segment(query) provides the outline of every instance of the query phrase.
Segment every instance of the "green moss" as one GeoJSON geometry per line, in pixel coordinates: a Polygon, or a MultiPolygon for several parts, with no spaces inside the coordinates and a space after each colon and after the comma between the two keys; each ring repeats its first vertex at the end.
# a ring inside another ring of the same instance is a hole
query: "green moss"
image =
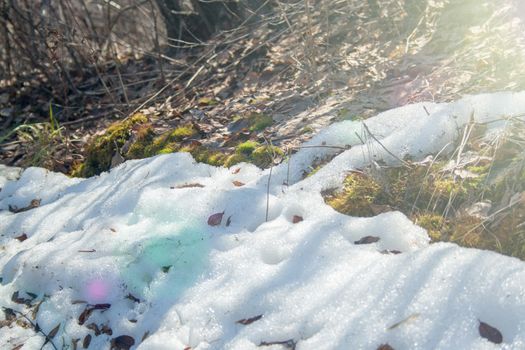
{"type": "Polygon", "coordinates": [[[238,144],[235,150],[236,154],[242,154],[248,156],[250,156],[256,148],[260,146],[261,145],[257,142],[249,140],[245,142],[238,144]]]}
{"type": "Polygon", "coordinates": [[[174,130],[169,133],[169,138],[168,136],[169,141],[178,141],[178,142],[196,135],[198,133],[197,132],[192,125],[187,125],[183,126],[179,126],[174,130]]]}
{"type": "Polygon", "coordinates": [[[233,155],[228,156],[224,164],[226,168],[227,167],[230,167],[236,164],[243,162],[249,162],[249,159],[245,155],[237,153],[231,154],[233,155]]]}
{"type": "Polygon", "coordinates": [[[201,97],[203,98],[199,98],[198,103],[199,105],[206,106],[210,106],[217,105],[218,103],[218,101],[212,98],[208,97],[201,97]]]}
{"type": "Polygon", "coordinates": [[[349,215],[354,216],[366,217],[374,215],[370,205],[374,203],[375,199],[381,191],[381,187],[375,180],[368,176],[360,173],[351,173],[344,181],[343,190],[325,199],[328,205],[329,205],[339,212],[349,215]]]}
{"type": "Polygon", "coordinates": [[[448,224],[446,220],[440,215],[432,213],[423,213],[425,214],[416,215],[413,220],[418,225],[427,230],[427,232],[433,242],[442,241],[446,239],[450,233],[450,229],[448,224]]]}
{"type": "Polygon", "coordinates": [[[265,145],[264,146],[260,146],[255,149],[252,153],[250,157],[254,165],[255,165],[261,168],[266,168],[270,166],[276,158],[283,157],[284,153],[281,149],[275,146],[265,145]]]}
{"type": "Polygon", "coordinates": [[[148,119],[142,114],[138,113],[125,120],[113,123],[107,129],[103,135],[97,136],[87,145],[85,160],[82,165],[74,168],[71,174],[73,176],[88,177],[99,174],[110,169],[111,160],[118,147],[119,151],[131,135],[131,130],[134,125],[147,123],[148,119]]]}
{"type": "Polygon", "coordinates": [[[264,114],[259,114],[255,113],[250,115],[251,126],[250,126],[249,130],[253,132],[254,131],[261,131],[265,129],[273,124],[273,119],[271,116],[264,114]]]}

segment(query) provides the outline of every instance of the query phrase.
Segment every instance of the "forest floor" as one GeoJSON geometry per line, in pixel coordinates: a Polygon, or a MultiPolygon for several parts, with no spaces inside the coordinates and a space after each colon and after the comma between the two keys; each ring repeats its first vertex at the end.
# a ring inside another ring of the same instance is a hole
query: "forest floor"
{"type": "MultiPolygon", "coordinates": [[[[525,39],[522,34],[523,26],[513,3],[498,4],[491,2],[438,0],[419,7],[404,1],[383,3],[381,9],[370,8],[366,2],[336,1],[329,4],[315,3],[308,13],[303,2],[283,5],[272,14],[259,21],[216,36],[207,42],[192,48],[178,50],[173,57],[162,61],[146,56],[139,58],[128,57],[96,68],[87,66],[84,72],[71,72],[78,89],[65,95],[60,102],[48,96],[50,90],[38,76],[29,74],[15,82],[3,82],[0,98],[0,163],[14,166],[39,166],[68,174],[88,176],[110,168],[112,160],[142,157],[164,152],[193,149],[196,145],[225,154],[235,154],[239,144],[249,141],[278,147],[285,152],[290,152],[325,126],[336,121],[348,119],[365,119],[381,111],[419,101],[448,102],[466,94],[504,90],[517,91],[524,89],[525,39]],[[190,127],[192,131],[176,139],[177,145],[155,147],[147,154],[125,153],[137,131],[130,123],[124,136],[104,144],[105,159],[98,168],[87,172],[79,169],[94,150],[90,146],[114,122],[128,119],[137,113],[146,117],[147,132],[152,140],[180,127],[190,127]]],[[[210,158],[194,152],[195,156],[206,163],[210,158]]]]}

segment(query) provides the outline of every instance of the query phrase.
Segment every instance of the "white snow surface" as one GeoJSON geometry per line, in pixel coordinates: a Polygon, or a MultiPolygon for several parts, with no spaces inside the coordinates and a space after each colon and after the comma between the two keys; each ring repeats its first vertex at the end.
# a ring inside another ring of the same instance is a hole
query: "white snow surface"
{"type": "MultiPolygon", "coordinates": [[[[301,181],[303,171],[316,159],[338,150],[325,147],[304,147],[289,162],[273,168],[268,188],[269,173],[246,163],[226,169],[196,163],[187,153],[164,155],[142,160],[128,161],[107,173],[88,179],[74,179],[38,168],[25,169],[20,180],[6,183],[0,194],[0,305],[27,313],[25,307],[10,300],[15,291],[35,293],[42,301],[35,321],[46,334],[60,323],[60,328],[52,343],[60,348],[89,334],[93,335],[89,349],[109,349],[110,339],[120,335],[133,336],[137,349],[281,349],[285,346],[265,343],[293,341],[297,349],[373,349],[387,343],[395,349],[525,349],[525,264],[520,260],[485,251],[462,248],[449,243],[430,244],[426,232],[397,211],[370,218],[349,217],[338,213],[325,204],[319,191],[340,186],[346,172],[380,160],[393,165],[408,154],[414,159],[452,150],[452,143],[460,137],[468,121],[489,122],[490,129],[502,128],[508,115],[521,118],[525,112],[525,92],[469,96],[453,103],[419,103],[384,112],[363,122],[350,121],[333,124],[304,146],[352,146],[312,176],[301,181]],[[503,343],[498,346],[481,337],[478,330],[480,320],[502,331],[503,343]],[[90,304],[111,303],[108,310],[95,310],[83,326],[78,323],[79,315],[90,304]],[[114,335],[95,335],[86,325],[92,323],[110,326],[114,335]],[[41,207],[14,214],[7,210],[9,206],[25,207],[34,199],[41,199],[41,207]],[[220,225],[213,227],[206,223],[210,215],[225,212],[220,225]],[[366,235],[381,238],[377,243],[357,245],[353,243],[366,235]],[[259,315],[263,317],[247,325],[236,322],[259,315]],[[402,254],[385,254],[384,250],[399,250],[402,254]],[[304,220],[294,224],[294,216],[301,216],[304,220]],[[24,233],[28,238],[22,241],[15,239],[24,233]],[[237,187],[232,181],[240,181],[246,185],[237,187]],[[367,134],[366,127],[382,145],[367,134]],[[125,297],[131,294],[138,302],[125,297]]],[[[45,339],[42,334],[15,325],[0,327],[0,348],[8,349],[23,343],[23,349],[40,349],[45,339]]]]}

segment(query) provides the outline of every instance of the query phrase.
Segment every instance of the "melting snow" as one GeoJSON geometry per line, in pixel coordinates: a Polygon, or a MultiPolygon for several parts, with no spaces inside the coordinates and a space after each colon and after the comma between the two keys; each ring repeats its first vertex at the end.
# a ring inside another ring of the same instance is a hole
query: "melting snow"
{"type": "MultiPolygon", "coordinates": [[[[120,335],[133,336],[137,349],[280,349],[287,346],[299,349],[377,349],[380,344],[388,344],[395,349],[525,349],[525,266],[522,261],[486,251],[462,248],[448,243],[430,244],[426,232],[397,211],[370,218],[349,217],[338,213],[324,203],[319,191],[339,186],[346,172],[374,161],[397,163],[406,155],[420,160],[431,154],[450,151],[468,121],[488,122],[492,130],[503,126],[505,116],[522,116],[525,111],[525,93],[501,93],[467,97],[451,104],[422,103],[394,109],[362,122],[351,121],[333,124],[304,146],[351,146],[314,175],[301,181],[302,172],[316,159],[337,151],[330,148],[303,148],[286,163],[272,169],[268,192],[269,170],[263,171],[247,163],[228,169],[196,164],[188,154],[163,155],[148,159],[127,162],[101,176],[87,179],[73,179],[35,167],[25,170],[18,181],[7,182],[0,194],[0,306],[26,313],[29,309],[12,301],[14,291],[24,298],[27,292],[37,294],[36,301],[42,300],[35,321],[47,335],[55,326],[61,325],[52,342],[59,348],[91,333],[90,349],[108,349],[110,340],[120,335]],[[502,332],[503,344],[498,346],[481,337],[478,330],[480,320],[502,332]],[[41,199],[40,207],[15,214],[8,211],[8,206],[26,207],[34,199],[41,199]],[[113,333],[96,335],[86,325],[93,323],[110,327],[113,333]],[[211,214],[224,212],[222,223],[214,228],[206,223],[211,214]],[[374,244],[353,244],[365,236],[380,237],[374,244]],[[94,309],[83,323],[78,320],[85,309],[97,304],[100,309],[94,309]],[[294,216],[301,216],[304,220],[294,224],[294,216]],[[232,181],[239,181],[247,185],[238,187],[232,181]],[[25,233],[27,240],[14,239],[25,233]],[[384,254],[396,250],[402,254],[384,254]]],[[[41,334],[14,324],[0,328],[0,348],[10,348],[23,343],[23,349],[39,349],[46,339],[41,334]]]]}

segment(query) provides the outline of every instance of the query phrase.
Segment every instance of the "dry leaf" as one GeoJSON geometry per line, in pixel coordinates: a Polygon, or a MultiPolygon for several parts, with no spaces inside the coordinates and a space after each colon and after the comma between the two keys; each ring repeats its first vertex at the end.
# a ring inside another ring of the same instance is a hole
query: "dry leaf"
{"type": "Polygon", "coordinates": [[[93,309],[101,310],[105,310],[110,308],[111,306],[111,304],[107,303],[100,303],[102,304],[97,304],[93,305],[93,309]]]}
{"type": "Polygon", "coordinates": [[[100,328],[101,333],[109,335],[112,335],[113,333],[111,328],[107,325],[103,325],[101,329],[100,328]]]}
{"type": "Polygon", "coordinates": [[[224,210],[223,212],[214,214],[209,217],[207,223],[211,226],[217,226],[221,224],[224,213],[224,210]]]}
{"type": "Polygon", "coordinates": [[[86,328],[87,328],[91,330],[95,333],[95,336],[99,336],[101,333],[98,327],[95,323],[91,323],[86,326],[86,328]]]}
{"type": "Polygon", "coordinates": [[[241,168],[237,168],[232,170],[232,174],[238,174],[240,172],[241,168]]]}
{"type": "Polygon", "coordinates": [[[260,320],[263,316],[262,314],[246,319],[242,319],[235,322],[244,325],[248,325],[256,321],[260,320]]]}
{"type": "Polygon", "coordinates": [[[141,340],[141,342],[142,342],[149,337],[150,332],[148,331],[146,331],[143,336],[141,340]]]}
{"type": "Polygon", "coordinates": [[[233,183],[233,185],[237,186],[235,187],[240,187],[245,185],[245,183],[235,180],[231,182],[233,183]]]}
{"type": "Polygon", "coordinates": [[[91,342],[91,338],[92,338],[90,334],[89,334],[85,336],[83,340],[83,348],[86,349],[88,348],[91,342]]]}
{"type": "Polygon", "coordinates": [[[379,350],[394,350],[394,348],[388,344],[382,344],[376,349],[379,350]]]}
{"type": "Polygon", "coordinates": [[[111,350],[129,350],[135,343],[135,341],[133,337],[126,335],[121,335],[111,340],[111,350]]]}
{"type": "Polygon", "coordinates": [[[28,238],[26,234],[24,233],[21,235],[14,238],[21,242],[25,241],[28,238]]]}
{"type": "Polygon", "coordinates": [[[296,347],[297,342],[295,340],[291,339],[283,341],[275,341],[267,342],[263,341],[258,345],[260,346],[264,346],[281,345],[285,348],[294,350],[296,347]]]}
{"type": "Polygon", "coordinates": [[[139,299],[130,293],[128,293],[128,295],[124,298],[126,298],[133,301],[133,302],[140,303],[140,299],[139,299]]]}
{"type": "Polygon", "coordinates": [[[189,183],[187,184],[179,185],[174,188],[180,189],[185,188],[201,188],[205,187],[204,185],[197,183],[189,183]]]}
{"type": "Polygon", "coordinates": [[[379,241],[380,239],[379,237],[371,236],[366,236],[354,242],[354,244],[369,244],[374,243],[379,241]]]}
{"type": "Polygon", "coordinates": [[[498,344],[502,343],[503,339],[501,332],[497,329],[491,326],[486,323],[479,321],[479,334],[484,338],[496,344],[498,344]]]}
{"type": "Polygon", "coordinates": [[[79,325],[83,325],[87,320],[90,316],[92,314],[93,310],[92,308],[86,308],[80,315],[78,319],[78,323],[79,325]]]}
{"type": "Polygon", "coordinates": [[[295,214],[292,218],[292,223],[294,223],[295,224],[300,222],[304,220],[302,216],[296,215],[295,214]]]}
{"type": "Polygon", "coordinates": [[[26,211],[31,209],[36,208],[40,206],[41,200],[39,199],[33,199],[28,206],[21,208],[16,207],[18,206],[12,206],[10,205],[8,206],[9,210],[10,211],[14,213],[18,213],[26,211]]]}
{"type": "Polygon", "coordinates": [[[229,227],[231,223],[231,216],[232,218],[231,214],[227,219],[226,223],[226,227],[229,227]]]}
{"type": "Polygon", "coordinates": [[[51,330],[48,335],[48,338],[51,339],[55,337],[58,332],[59,328],[60,328],[60,324],[59,324],[51,330]]]}

